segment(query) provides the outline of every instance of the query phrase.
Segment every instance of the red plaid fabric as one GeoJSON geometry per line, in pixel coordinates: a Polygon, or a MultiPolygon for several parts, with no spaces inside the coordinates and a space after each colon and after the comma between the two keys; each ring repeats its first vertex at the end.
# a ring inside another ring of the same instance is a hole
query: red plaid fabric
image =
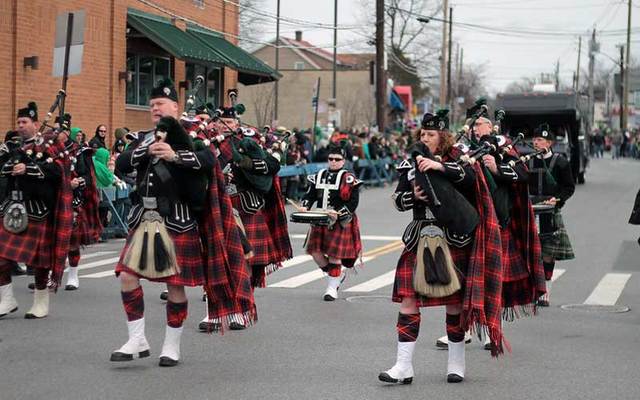
{"type": "Polygon", "coordinates": [[[240,201],[239,196],[232,196],[231,198],[234,208],[238,211],[245,230],[245,234],[254,254],[248,261],[251,266],[260,265],[264,266],[281,261],[276,252],[275,244],[274,243],[266,221],[264,209],[260,210],[254,214],[250,214],[243,212],[240,206],[240,201]]]}
{"type": "Polygon", "coordinates": [[[130,232],[115,270],[117,277],[122,271],[154,282],[162,282],[173,285],[194,287],[203,285],[205,281],[203,270],[203,261],[200,238],[197,228],[195,228],[183,233],[177,233],[168,231],[173,241],[176,253],[177,263],[181,270],[180,274],[174,275],[169,277],[154,279],[149,279],[138,274],[126,266],[123,262],[124,257],[126,253],[134,231],[130,232]]]}
{"type": "MultiPolygon", "coordinates": [[[[70,183],[70,168],[71,164],[68,157],[63,158],[57,157],[54,162],[59,166],[61,173],[61,183],[58,188],[56,206],[53,215],[53,229],[51,241],[52,252],[50,254],[51,260],[50,262],[51,276],[54,291],[60,285],[65,267],[68,253],[71,235],[73,228],[73,210],[72,206],[73,194],[70,183]]],[[[48,153],[53,157],[64,152],[64,145],[59,142],[47,149],[48,153]]]]}
{"type": "Polygon", "coordinates": [[[20,234],[16,234],[6,231],[1,223],[0,226],[0,259],[8,260],[27,264],[35,268],[49,268],[51,264],[53,225],[48,219],[41,221],[36,221],[30,219],[26,230],[20,234]]]}
{"type": "MultiPolygon", "coordinates": [[[[392,299],[394,302],[401,303],[403,298],[408,297],[412,297],[416,298],[418,307],[427,307],[458,304],[462,303],[462,293],[459,291],[447,297],[433,298],[418,295],[414,289],[413,282],[414,270],[417,260],[417,250],[409,251],[405,249],[401,255],[396,268],[396,272],[393,289],[392,299]]],[[[458,276],[463,286],[469,257],[471,248],[471,244],[461,248],[450,246],[450,251],[458,272],[458,276]]]]}
{"type": "Polygon", "coordinates": [[[537,232],[534,214],[528,194],[528,189],[526,184],[515,184],[513,188],[514,198],[511,220],[507,228],[502,230],[503,259],[504,263],[502,297],[505,318],[510,319],[518,315],[517,305],[525,315],[535,311],[536,300],[546,292],[544,279],[544,273],[541,261],[541,246],[537,232]]]}
{"type": "Polygon", "coordinates": [[[306,243],[306,252],[310,254],[319,252],[333,258],[342,259],[345,266],[353,266],[353,262],[360,256],[362,249],[358,219],[355,213],[351,222],[346,227],[342,227],[339,223],[334,224],[331,228],[323,226],[312,226],[308,235],[306,243]]]}
{"type": "MultiPolygon", "coordinates": [[[[75,210],[78,214],[71,238],[71,247],[76,248],[92,244],[98,241],[103,229],[99,213],[99,195],[96,183],[95,172],[91,157],[95,150],[86,150],[79,155],[81,157],[87,157],[87,166],[89,167],[90,175],[82,194],[83,205],[75,210]]],[[[77,153],[80,149],[80,145],[75,144],[72,151],[77,153]]],[[[74,170],[71,174],[71,178],[78,177],[74,170]]]]}
{"type": "Polygon", "coordinates": [[[276,262],[281,262],[293,257],[293,252],[289,236],[287,217],[284,205],[284,201],[281,193],[280,178],[276,175],[273,179],[273,185],[272,189],[265,197],[265,203],[264,212],[266,223],[271,234],[275,249],[276,262]]]}
{"type": "Polygon", "coordinates": [[[175,303],[168,301],[166,305],[167,325],[173,328],[178,328],[182,326],[188,315],[188,302],[179,303],[175,303]]]}
{"type": "Polygon", "coordinates": [[[418,338],[421,319],[420,313],[414,314],[405,314],[399,313],[396,327],[398,335],[398,342],[415,342],[418,338]]]}
{"type": "Polygon", "coordinates": [[[499,224],[493,206],[493,202],[480,165],[476,162],[473,166],[476,174],[476,197],[475,205],[481,221],[476,228],[464,286],[462,319],[461,324],[465,331],[471,328],[482,329],[487,332],[492,344],[492,355],[496,357],[503,352],[503,338],[500,318],[502,302],[502,248],[499,224]]]}
{"type": "Polygon", "coordinates": [[[238,227],[234,219],[231,200],[225,191],[224,177],[220,165],[216,162],[212,171],[211,182],[209,186],[209,206],[200,224],[205,253],[204,273],[205,277],[205,290],[209,299],[208,315],[210,319],[219,318],[223,325],[222,333],[234,315],[241,315],[249,325],[258,319],[252,291],[249,272],[246,265],[238,227]]]}
{"type": "Polygon", "coordinates": [[[124,309],[127,316],[127,321],[134,321],[143,318],[144,314],[144,296],[142,287],[138,286],[137,288],[131,291],[125,292],[121,292],[121,296],[123,304],[124,309]]]}

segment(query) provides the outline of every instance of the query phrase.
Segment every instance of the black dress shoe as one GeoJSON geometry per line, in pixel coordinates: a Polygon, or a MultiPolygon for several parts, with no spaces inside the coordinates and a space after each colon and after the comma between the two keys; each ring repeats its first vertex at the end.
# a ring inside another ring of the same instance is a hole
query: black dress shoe
{"type": "Polygon", "coordinates": [[[33,282],[28,284],[28,289],[31,290],[35,290],[35,283],[33,282]]]}
{"type": "Polygon", "coordinates": [[[78,287],[77,287],[73,285],[66,285],[65,288],[66,291],[71,291],[78,290],[78,287]]]}
{"type": "Polygon", "coordinates": [[[174,360],[168,357],[164,356],[161,356],[159,360],[159,366],[164,367],[172,367],[176,366],[179,362],[178,360],[174,360]]]}
{"type": "Polygon", "coordinates": [[[18,263],[14,263],[13,266],[12,271],[12,275],[15,276],[20,276],[28,274],[26,268],[21,267],[18,263]]]}
{"type": "MultiPolygon", "coordinates": [[[[133,354],[124,353],[120,352],[113,352],[110,357],[110,361],[115,362],[121,362],[132,361],[134,357],[133,358],[133,354]]],[[[142,358],[149,357],[150,355],[150,350],[146,350],[138,353],[138,358],[142,358]]]]}
{"type": "Polygon", "coordinates": [[[549,307],[549,301],[543,299],[539,299],[537,302],[537,306],[542,307],[549,307]]]}
{"type": "Polygon", "coordinates": [[[464,379],[464,378],[454,373],[452,373],[447,375],[447,382],[452,383],[459,383],[463,381],[464,379]]]}
{"type": "Polygon", "coordinates": [[[401,379],[394,378],[390,376],[387,372],[383,372],[379,374],[379,380],[383,382],[389,383],[410,384],[412,383],[412,377],[401,379]]]}
{"type": "Polygon", "coordinates": [[[167,292],[166,290],[161,293],[160,298],[161,300],[166,301],[168,300],[168,290],[167,292]]]}
{"type": "Polygon", "coordinates": [[[217,332],[219,331],[221,327],[221,323],[217,322],[213,322],[201,321],[198,326],[199,331],[204,332],[217,332]]]}
{"type": "Polygon", "coordinates": [[[245,325],[234,321],[234,322],[229,323],[229,329],[232,330],[242,330],[246,329],[246,327],[245,325]]]}

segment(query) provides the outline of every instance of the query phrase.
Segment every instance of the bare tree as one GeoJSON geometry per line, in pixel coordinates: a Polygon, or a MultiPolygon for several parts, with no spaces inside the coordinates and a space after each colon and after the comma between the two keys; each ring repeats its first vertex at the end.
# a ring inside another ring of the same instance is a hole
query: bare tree
{"type": "Polygon", "coordinates": [[[260,40],[263,33],[263,28],[266,24],[274,23],[274,20],[255,12],[260,10],[264,10],[264,0],[237,0],[240,5],[238,8],[239,20],[239,44],[241,48],[248,49],[255,48],[260,40]]]}
{"type": "Polygon", "coordinates": [[[274,110],[274,97],[275,85],[272,83],[263,83],[265,84],[255,85],[255,90],[253,91],[253,95],[250,101],[254,109],[256,120],[256,125],[260,127],[271,124],[274,110]]]}
{"type": "MultiPolygon", "coordinates": [[[[441,47],[441,30],[442,26],[437,23],[425,23],[417,21],[418,16],[433,17],[442,12],[442,2],[438,0],[387,0],[385,7],[385,32],[387,36],[387,51],[394,55],[389,57],[389,75],[400,84],[409,84],[418,96],[423,93],[422,87],[426,77],[439,73],[439,59],[441,47]]],[[[362,36],[374,38],[375,16],[373,12],[372,0],[360,0],[361,15],[359,23],[368,27],[359,32],[362,36]]]]}

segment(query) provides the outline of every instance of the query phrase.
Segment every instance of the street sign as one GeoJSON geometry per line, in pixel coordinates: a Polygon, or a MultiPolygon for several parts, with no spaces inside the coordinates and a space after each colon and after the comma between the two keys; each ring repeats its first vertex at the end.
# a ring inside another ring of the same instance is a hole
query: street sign
{"type": "MultiPolygon", "coordinates": [[[[83,50],[84,35],[85,13],[83,10],[73,12],[72,34],[69,52],[68,69],[68,75],[75,75],[81,73],[83,50]]],[[[66,12],[57,16],[56,21],[56,27],[53,62],[53,77],[63,77],[64,73],[65,55],[67,36],[67,27],[70,13],[66,12]]]]}

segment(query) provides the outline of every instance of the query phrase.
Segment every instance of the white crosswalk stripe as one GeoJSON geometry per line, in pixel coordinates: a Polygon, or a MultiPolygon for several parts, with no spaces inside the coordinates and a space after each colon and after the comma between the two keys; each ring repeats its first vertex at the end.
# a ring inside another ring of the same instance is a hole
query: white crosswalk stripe
{"type": "Polygon", "coordinates": [[[83,263],[78,266],[79,271],[80,270],[84,270],[99,267],[108,265],[116,263],[119,259],[119,255],[118,257],[114,257],[106,259],[96,261],[88,263],[83,263]]]}
{"type": "Polygon", "coordinates": [[[627,273],[607,273],[601,280],[586,300],[585,300],[584,304],[595,305],[615,305],[631,275],[627,273]]]}
{"type": "MultiPolygon", "coordinates": [[[[314,281],[321,279],[325,275],[323,271],[318,268],[313,270],[272,284],[268,285],[268,287],[281,288],[296,288],[314,281]]],[[[365,263],[375,258],[375,256],[368,257],[363,257],[361,262],[365,263]]]]}

